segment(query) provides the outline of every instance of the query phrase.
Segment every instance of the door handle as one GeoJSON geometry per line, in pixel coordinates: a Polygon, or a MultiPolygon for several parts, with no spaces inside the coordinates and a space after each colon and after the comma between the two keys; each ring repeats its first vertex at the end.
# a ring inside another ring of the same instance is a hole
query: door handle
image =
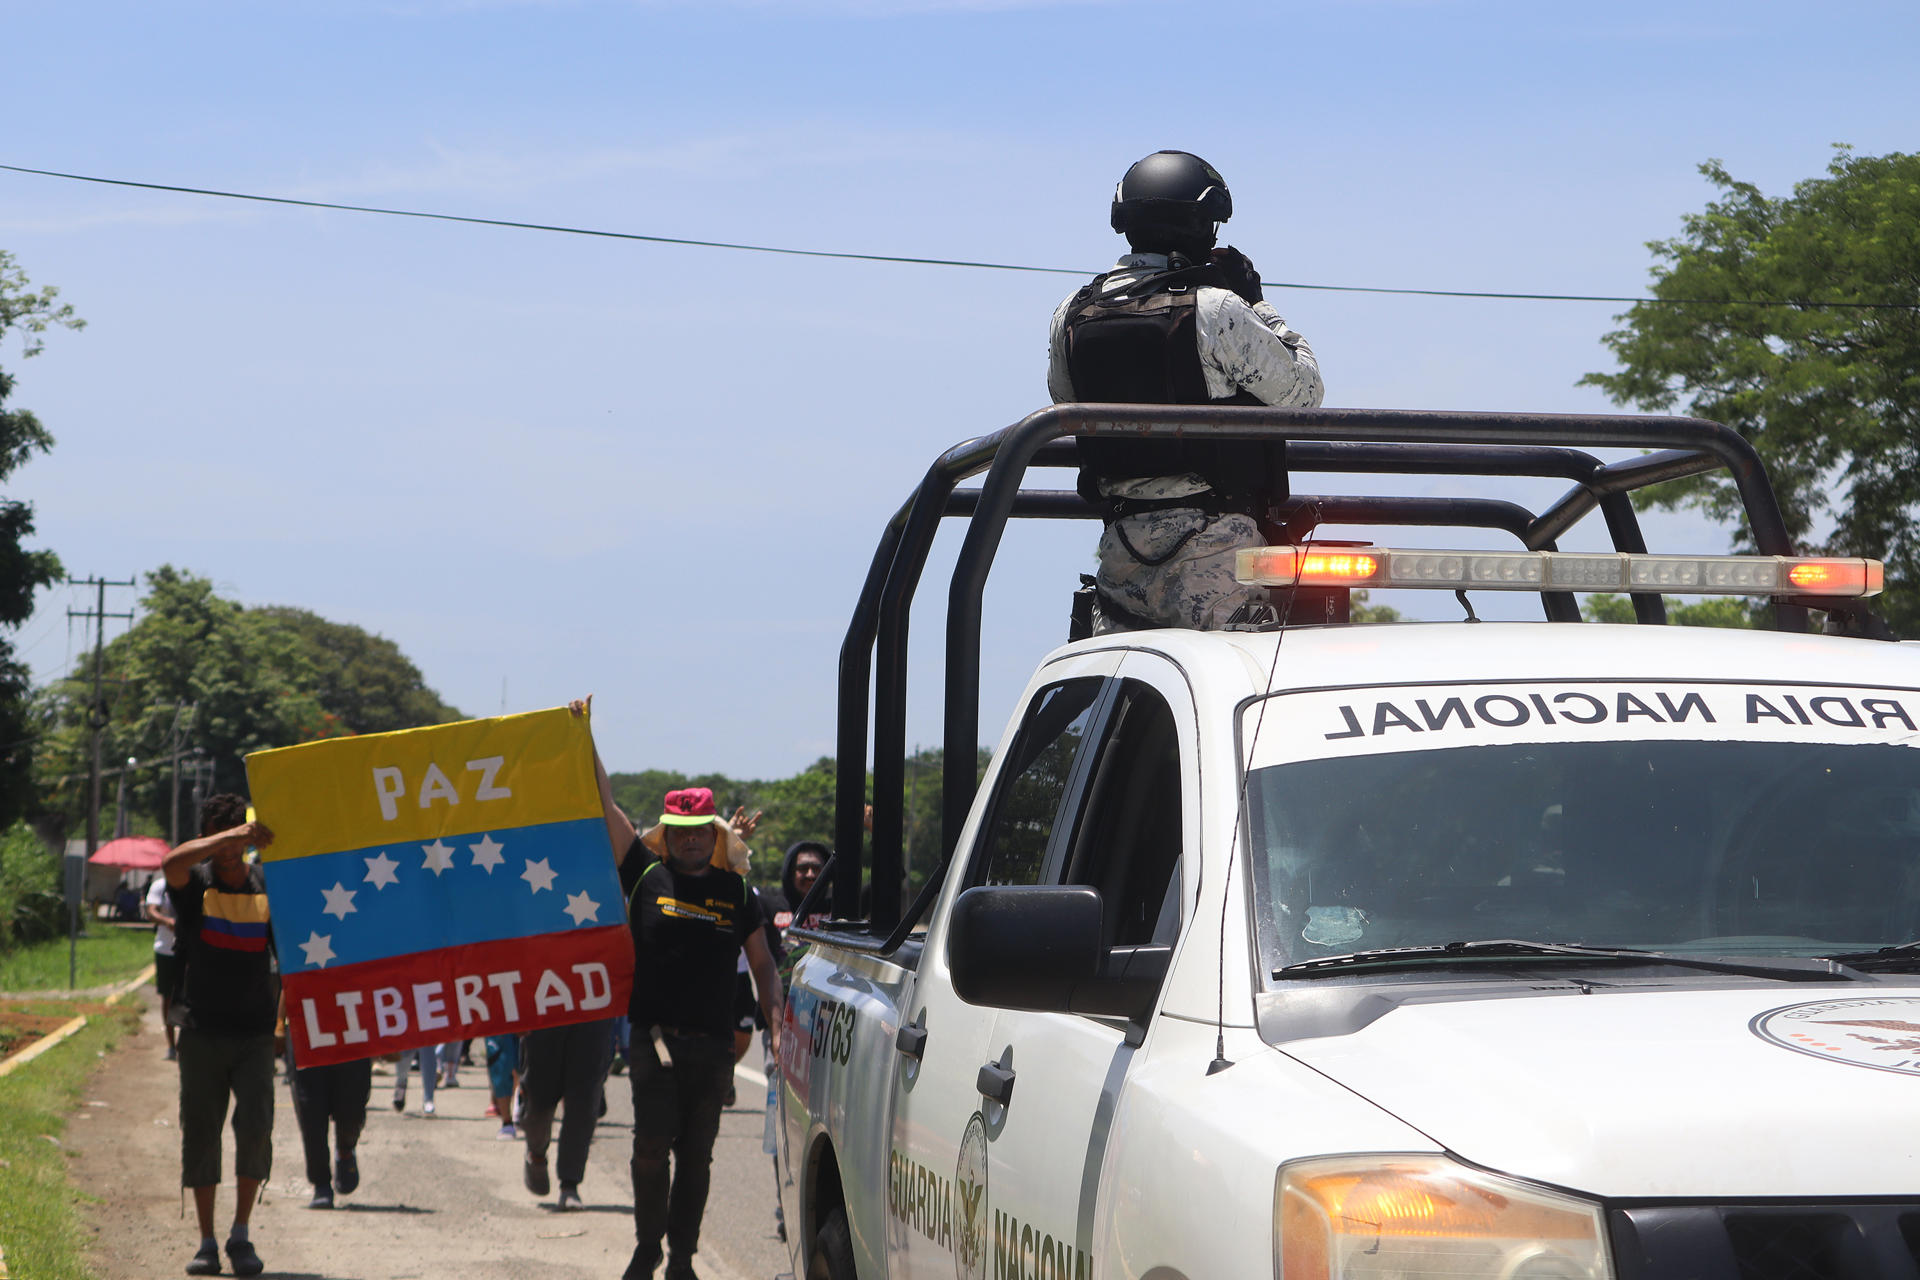
{"type": "Polygon", "coordinates": [[[902,1025],[896,1036],[896,1047],[900,1053],[918,1062],[922,1060],[928,1037],[928,1032],[924,1024],[924,1009],[916,1017],[913,1023],[902,1025]]]}
{"type": "Polygon", "coordinates": [[[989,1062],[980,1068],[976,1081],[978,1093],[1005,1106],[1009,1104],[1015,1081],[1015,1069],[998,1062],[989,1062]]]}

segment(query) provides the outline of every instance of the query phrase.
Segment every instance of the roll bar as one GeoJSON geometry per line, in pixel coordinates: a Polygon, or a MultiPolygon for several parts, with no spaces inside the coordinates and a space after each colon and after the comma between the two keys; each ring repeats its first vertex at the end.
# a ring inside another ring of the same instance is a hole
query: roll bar
{"type": "MultiPolygon", "coordinates": [[[[1684,417],[1265,407],[1062,404],[1040,410],[997,432],[954,446],[939,457],[884,529],[840,653],[838,705],[835,847],[831,891],[837,943],[888,951],[900,942],[906,755],[906,691],[909,614],[940,520],[963,517],[968,524],[948,592],[941,841],[943,863],[956,845],[976,788],[981,608],[987,578],[1009,518],[1096,519],[1102,513],[1072,491],[1022,489],[1029,468],[1077,466],[1077,439],[1089,437],[1285,440],[1289,472],[1547,477],[1570,480],[1571,488],[1541,513],[1494,500],[1376,496],[1295,498],[1327,523],[1451,525],[1504,529],[1531,550],[1552,550],[1557,538],[1598,507],[1616,551],[1647,551],[1629,494],[1650,484],[1725,469],[1736,484],[1759,553],[1793,555],[1781,510],[1758,454],[1736,432],[1716,422],[1684,417]],[[869,711],[873,722],[872,897],[865,925],[851,923],[860,914],[869,711]],[[1651,451],[1620,462],[1602,463],[1584,449],[1618,447],[1651,451]],[[984,473],[979,489],[959,489],[959,482],[984,473]]],[[[1808,608],[1799,601],[1778,602],[1774,622],[1782,630],[1806,630],[1808,608]]],[[[1549,620],[1578,622],[1578,610],[1568,593],[1542,592],[1549,620]]],[[[1665,621],[1659,596],[1633,595],[1637,621],[1665,621]]]]}

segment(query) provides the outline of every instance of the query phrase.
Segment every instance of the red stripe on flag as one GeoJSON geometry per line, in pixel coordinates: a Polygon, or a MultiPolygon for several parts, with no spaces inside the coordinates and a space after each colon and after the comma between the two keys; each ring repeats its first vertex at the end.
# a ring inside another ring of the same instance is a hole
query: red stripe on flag
{"type": "Polygon", "coordinates": [[[627,1012],[634,958],[629,930],[623,924],[454,947],[287,975],[284,980],[288,1025],[298,1066],[315,1066],[358,1059],[479,1036],[519,1033],[543,1027],[615,1017],[627,1012]]]}

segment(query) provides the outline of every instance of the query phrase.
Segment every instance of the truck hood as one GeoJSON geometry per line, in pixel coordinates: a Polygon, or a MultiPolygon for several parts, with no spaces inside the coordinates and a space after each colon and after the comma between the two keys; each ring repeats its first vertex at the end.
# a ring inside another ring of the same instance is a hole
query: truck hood
{"type": "Polygon", "coordinates": [[[1732,989],[1631,991],[1409,1001],[1349,1033],[1281,1042],[1279,1049],[1393,1114],[1470,1163],[1606,1197],[1863,1197],[1920,1194],[1920,1144],[1914,1141],[1913,1118],[1920,1113],[1920,986],[1782,984],[1732,989]]]}

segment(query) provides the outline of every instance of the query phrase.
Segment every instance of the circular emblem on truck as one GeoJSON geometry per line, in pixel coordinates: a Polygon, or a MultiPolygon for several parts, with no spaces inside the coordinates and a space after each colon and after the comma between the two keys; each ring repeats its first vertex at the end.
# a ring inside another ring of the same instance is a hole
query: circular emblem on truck
{"type": "Polygon", "coordinates": [[[1761,1013],[1749,1025],[1754,1034],[1783,1048],[1837,1062],[1905,1074],[1920,1075],[1920,997],[1883,997],[1849,999],[1793,1005],[1761,1013]]]}
{"type": "Polygon", "coordinates": [[[955,1177],[957,1208],[954,1238],[954,1253],[958,1280],[983,1280],[987,1273],[988,1155],[984,1120],[981,1113],[975,1112],[968,1123],[959,1147],[955,1177]]]}

